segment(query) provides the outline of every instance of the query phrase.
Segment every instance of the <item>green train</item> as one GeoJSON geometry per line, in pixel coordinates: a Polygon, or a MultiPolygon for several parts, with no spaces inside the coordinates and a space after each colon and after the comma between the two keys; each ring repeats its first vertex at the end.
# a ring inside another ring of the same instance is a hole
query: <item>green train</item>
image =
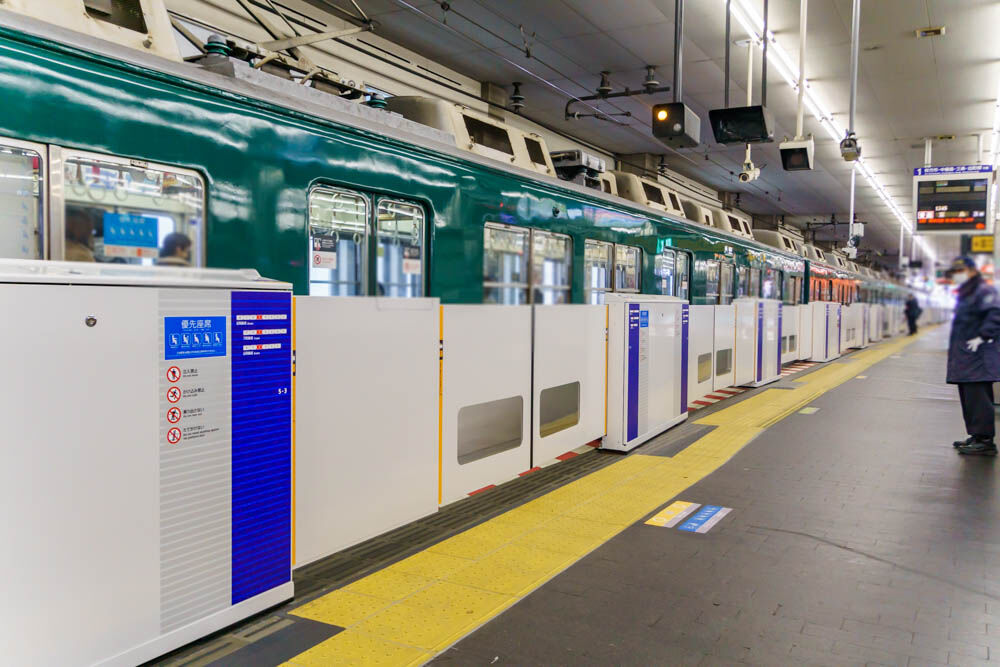
{"type": "Polygon", "coordinates": [[[891,290],[879,278],[839,271],[838,278],[867,286],[863,292],[822,293],[810,288],[810,261],[800,254],[649,208],[610,194],[484,158],[392,114],[334,98],[324,107],[310,88],[308,98],[268,90],[237,76],[226,77],[193,64],[172,62],[4,12],[0,35],[0,88],[6,101],[0,114],[0,166],[11,185],[5,194],[19,237],[0,244],[2,256],[153,264],[168,234],[182,234],[190,239],[193,265],[257,269],[262,275],[292,283],[297,294],[435,296],[445,303],[599,303],[608,290],[680,296],[695,305],[724,304],[744,295],[776,298],[792,305],[816,300],[884,299],[891,290]]]}

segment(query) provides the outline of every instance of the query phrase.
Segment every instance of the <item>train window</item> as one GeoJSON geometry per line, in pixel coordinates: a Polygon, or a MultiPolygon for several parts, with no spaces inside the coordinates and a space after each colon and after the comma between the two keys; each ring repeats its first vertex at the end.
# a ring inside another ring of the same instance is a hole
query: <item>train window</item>
{"type": "Polygon", "coordinates": [[[377,208],[377,250],[376,267],[377,295],[392,297],[420,297],[424,294],[423,283],[424,249],[423,239],[424,213],[421,207],[399,201],[381,200],[377,208]]]}
{"type": "Polygon", "coordinates": [[[614,291],[619,292],[638,292],[640,288],[641,254],[641,249],[636,247],[615,244],[615,258],[614,291]]]}
{"type": "Polygon", "coordinates": [[[147,28],[142,7],[139,0],[83,0],[86,15],[101,21],[105,21],[126,29],[146,34],[147,28]]]}
{"type": "Polygon", "coordinates": [[[368,223],[368,199],[361,194],[324,187],[318,187],[311,190],[308,197],[310,258],[309,294],[324,296],[363,296],[366,292],[365,272],[367,251],[368,223]]]}
{"type": "Polygon", "coordinates": [[[534,139],[525,136],[525,141],[529,157],[533,163],[544,166],[547,166],[544,151],[540,142],[534,139]]]}
{"type": "Polygon", "coordinates": [[[642,184],[645,195],[648,201],[654,203],[666,206],[661,189],[648,183],[643,182],[642,184]]]}
{"type": "Polygon", "coordinates": [[[511,142],[507,130],[472,117],[463,115],[464,122],[471,142],[510,155],[514,154],[511,142]]]}
{"type": "Polygon", "coordinates": [[[44,195],[45,189],[44,180],[43,147],[0,138],[0,258],[40,259],[45,257],[43,231],[45,226],[44,195]]]}
{"type": "Polygon", "coordinates": [[[780,298],[780,272],[770,268],[765,268],[763,273],[762,294],[763,298],[767,298],[771,299],[780,298]]]}
{"type": "Polygon", "coordinates": [[[189,266],[202,264],[204,204],[204,183],[201,176],[194,171],[108,156],[57,149],[63,156],[61,199],[58,209],[62,216],[62,255],[67,261],[104,262],[148,265],[189,266]]]}
{"type": "Polygon", "coordinates": [[[528,272],[529,230],[499,225],[488,224],[484,230],[484,303],[510,305],[518,305],[528,303],[528,272]]]}
{"type": "Polygon", "coordinates": [[[594,240],[585,240],[585,262],[584,266],[585,286],[585,301],[590,304],[605,304],[605,294],[612,289],[612,266],[613,244],[594,240]]]}
{"type": "Polygon", "coordinates": [[[719,303],[723,305],[731,304],[733,299],[733,265],[728,262],[722,262],[720,270],[719,303]]]}
{"type": "Polygon", "coordinates": [[[523,420],[524,402],[521,396],[510,397],[462,407],[458,412],[457,427],[457,461],[461,465],[485,458],[520,446],[523,439],[523,420]]]}
{"type": "Polygon", "coordinates": [[[555,304],[568,303],[570,299],[572,255],[572,244],[569,236],[535,229],[531,231],[532,240],[531,263],[532,301],[537,304],[555,304]]]}
{"type": "Polygon", "coordinates": [[[750,287],[749,296],[756,298],[760,296],[760,289],[761,273],[760,269],[755,268],[751,268],[750,273],[750,287]]]}
{"type": "Polygon", "coordinates": [[[749,279],[750,271],[749,267],[739,266],[736,269],[737,282],[736,289],[736,298],[749,296],[749,279]]]}
{"type": "Polygon", "coordinates": [[[656,257],[655,273],[659,279],[659,288],[660,294],[671,296],[675,296],[676,288],[676,253],[672,250],[668,248],[664,248],[656,257]]]}
{"type": "Polygon", "coordinates": [[[715,261],[701,261],[703,271],[705,275],[705,295],[709,303],[718,303],[719,295],[719,262],[715,261]]]}
{"type": "Polygon", "coordinates": [[[677,291],[676,296],[681,299],[688,300],[690,295],[690,262],[688,254],[684,252],[678,251],[676,257],[676,277],[677,291]]]}

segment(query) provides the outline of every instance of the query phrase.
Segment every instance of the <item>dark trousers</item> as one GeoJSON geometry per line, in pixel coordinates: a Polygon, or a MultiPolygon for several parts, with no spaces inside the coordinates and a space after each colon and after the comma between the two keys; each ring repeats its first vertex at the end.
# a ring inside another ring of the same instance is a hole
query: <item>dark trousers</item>
{"type": "Polygon", "coordinates": [[[913,335],[917,333],[917,317],[908,315],[906,317],[909,330],[909,335],[913,335]]]}
{"type": "Polygon", "coordinates": [[[967,383],[958,383],[958,387],[963,415],[968,435],[991,440],[995,437],[995,416],[993,402],[993,382],[969,382],[967,383]]]}

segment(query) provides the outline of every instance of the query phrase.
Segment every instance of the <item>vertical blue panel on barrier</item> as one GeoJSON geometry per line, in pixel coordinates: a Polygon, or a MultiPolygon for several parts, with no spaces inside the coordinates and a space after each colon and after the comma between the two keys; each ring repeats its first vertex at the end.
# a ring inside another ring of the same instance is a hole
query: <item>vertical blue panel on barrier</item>
{"type": "Polygon", "coordinates": [[[232,321],[232,605],[290,581],[291,574],[291,294],[282,292],[233,292],[231,297],[232,321]]]}
{"type": "Polygon", "coordinates": [[[638,436],[639,351],[640,317],[640,304],[628,304],[628,374],[627,397],[627,423],[626,442],[630,441],[638,436]]]}
{"type": "Polygon", "coordinates": [[[777,322],[778,326],[777,345],[778,352],[777,357],[777,367],[776,372],[780,377],[782,366],[782,355],[783,351],[782,344],[782,328],[783,304],[779,303],[778,306],[778,318],[777,322]]]}
{"type": "Polygon", "coordinates": [[[688,408],[687,394],[688,388],[688,364],[689,332],[689,304],[682,304],[681,323],[681,389],[680,393],[681,399],[681,414],[686,413],[688,408]]]}
{"type": "Polygon", "coordinates": [[[762,381],[763,357],[764,310],[764,303],[760,300],[757,304],[757,353],[756,376],[756,382],[762,381]]]}

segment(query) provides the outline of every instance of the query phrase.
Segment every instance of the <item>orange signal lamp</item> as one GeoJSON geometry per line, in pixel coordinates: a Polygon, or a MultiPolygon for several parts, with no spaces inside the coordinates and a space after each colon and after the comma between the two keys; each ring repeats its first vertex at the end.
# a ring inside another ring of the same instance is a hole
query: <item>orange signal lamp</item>
{"type": "Polygon", "coordinates": [[[668,115],[668,113],[666,109],[661,109],[659,110],[658,110],[656,115],[658,121],[663,121],[667,119],[668,115]]]}

